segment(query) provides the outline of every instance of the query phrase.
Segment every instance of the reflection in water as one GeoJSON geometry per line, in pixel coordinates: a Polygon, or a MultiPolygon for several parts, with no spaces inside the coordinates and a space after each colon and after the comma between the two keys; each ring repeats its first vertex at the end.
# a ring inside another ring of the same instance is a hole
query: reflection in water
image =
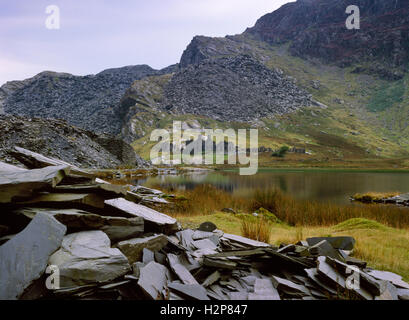
{"type": "Polygon", "coordinates": [[[344,204],[349,203],[349,197],[356,193],[361,193],[370,191],[381,192],[395,191],[404,193],[409,192],[409,173],[348,172],[332,171],[305,171],[261,170],[256,175],[250,176],[240,176],[238,172],[226,171],[205,172],[188,174],[177,176],[166,176],[150,177],[146,179],[133,181],[136,183],[150,187],[159,185],[167,188],[171,187],[181,189],[192,189],[201,184],[211,184],[218,188],[239,196],[250,196],[255,189],[277,188],[290,195],[298,199],[315,200],[340,204],[344,204]]]}

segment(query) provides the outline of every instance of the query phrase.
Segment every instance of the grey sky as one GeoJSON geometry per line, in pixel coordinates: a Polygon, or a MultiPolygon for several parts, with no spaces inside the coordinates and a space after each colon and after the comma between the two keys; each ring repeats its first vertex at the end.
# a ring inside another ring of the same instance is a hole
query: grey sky
{"type": "Polygon", "coordinates": [[[278,8],[290,0],[131,0],[114,1],[110,0],[0,0],[0,85],[9,80],[19,80],[30,77],[44,70],[50,70],[81,75],[96,73],[108,68],[139,64],[147,64],[155,68],[161,68],[178,62],[183,51],[194,35],[219,36],[242,33],[247,27],[252,26],[259,17],[278,8]],[[60,8],[61,26],[60,30],[48,30],[45,26],[46,15],[45,10],[48,5],[56,5],[60,8]]]}

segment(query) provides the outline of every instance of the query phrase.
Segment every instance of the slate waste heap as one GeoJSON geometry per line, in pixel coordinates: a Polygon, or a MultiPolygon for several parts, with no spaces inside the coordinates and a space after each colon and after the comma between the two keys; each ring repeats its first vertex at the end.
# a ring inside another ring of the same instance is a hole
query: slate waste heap
{"type": "Polygon", "coordinates": [[[309,238],[296,244],[283,244],[278,247],[220,231],[213,223],[205,222],[196,230],[182,229],[177,220],[154,209],[156,203],[167,204],[169,198],[159,191],[139,186],[115,185],[99,179],[88,172],[57,159],[51,159],[17,146],[12,153],[24,168],[0,162],[0,299],[43,299],[166,300],[273,300],[296,299],[305,300],[328,299],[409,300],[409,286],[399,275],[369,268],[366,263],[350,256],[356,241],[350,237],[309,238]]]}

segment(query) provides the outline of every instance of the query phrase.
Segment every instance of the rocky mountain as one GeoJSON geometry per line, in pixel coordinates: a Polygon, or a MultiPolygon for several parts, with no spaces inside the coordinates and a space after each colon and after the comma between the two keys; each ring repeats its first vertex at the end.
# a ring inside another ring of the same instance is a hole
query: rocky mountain
{"type": "Polygon", "coordinates": [[[260,18],[253,27],[247,29],[243,34],[218,38],[195,36],[182,54],[179,64],[158,71],[145,65],[106,70],[96,75],[82,77],[46,72],[27,80],[9,82],[0,88],[0,111],[29,117],[60,118],[73,125],[93,131],[117,135],[139,151],[149,145],[150,130],[168,125],[175,119],[190,122],[198,121],[198,125],[231,126],[231,122],[240,122],[244,125],[259,126],[264,147],[272,148],[285,144],[306,149],[325,158],[363,155],[391,157],[406,154],[409,147],[409,75],[407,71],[409,56],[409,2],[402,0],[298,0],[260,18]],[[344,10],[350,4],[359,6],[361,15],[360,30],[348,30],[345,25],[347,15],[344,10]]]}
{"type": "Polygon", "coordinates": [[[9,153],[15,145],[55,158],[68,162],[80,167],[91,168],[111,168],[123,165],[131,165],[137,167],[149,166],[150,164],[138,157],[132,147],[121,140],[107,135],[98,135],[92,132],[68,125],[65,121],[39,118],[29,119],[23,117],[8,115],[0,115],[0,130],[1,134],[0,149],[0,157],[3,161],[12,162],[12,158],[9,153]]]}
{"type": "Polygon", "coordinates": [[[105,70],[95,75],[77,76],[65,73],[43,72],[29,79],[21,81],[11,81],[3,85],[0,90],[0,110],[7,114],[35,117],[62,119],[66,120],[69,124],[100,133],[105,132],[111,134],[118,134],[121,129],[121,114],[118,109],[120,99],[133,81],[151,75],[157,75],[171,72],[174,66],[158,71],[146,65],[139,65],[105,70]]]}
{"type": "Polygon", "coordinates": [[[205,60],[198,64],[189,66],[176,73],[165,88],[163,107],[168,111],[174,114],[193,114],[206,116],[216,120],[249,122],[273,115],[290,113],[302,107],[311,105],[311,95],[297,86],[294,80],[285,76],[281,70],[270,70],[259,62],[247,55],[239,55],[232,57],[227,57],[205,60]]]}
{"type": "Polygon", "coordinates": [[[300,0],[283,5],[279,9],[260,18],[253,27],[247,29],[243,35],[220,38],[195,37],[185,51],[181,59],[180,65],[184,67],[201,61],[212,56],[228,55],[240,53],[257,52],[252,45],[243,41],[243,37],[250,37],[269,44],[280,45],[287,44],[289,48],[288,52],[292,55],[306,59],[318,59],[322,62],[335,64],[342,67],[355,65],[355,72],[374,73],[386,79],[394,80],[402,78],[408,66],[409,52],[409,2],[405,0],[386,1],[382,0],[300,0]],[[360,30],[350,30],[346,28],[346,8],[350,5],[357,5],[360,9],[360,30]]]}

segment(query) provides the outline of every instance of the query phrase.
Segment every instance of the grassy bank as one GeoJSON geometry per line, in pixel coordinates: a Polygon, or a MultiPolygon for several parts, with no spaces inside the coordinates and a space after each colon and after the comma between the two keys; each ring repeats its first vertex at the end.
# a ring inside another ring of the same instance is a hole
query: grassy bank
{"type": "Polygon", "coordinates": [[[296,200],[276,190],[256,190],[250,198],[243,198],[235,197],[228,193],[207,185],[203,185],[192,190],[186,191],[166,190],[176,195],[175,206],[166,212],[176,217],[185,227],[196,228],[201,222],[210,221],[216,224],[224,232],[242,235],[277,245],[283,243],[293,243],[311,236],[337,236],[346,235],[354,237],[357,242],[355,248],[354,257],[367,261],[370,267],[395,272],[404,276],[405,280],[409,281],[409,210],[392,206],[376,205],[347,205],[343,206],[307,201],[296,200]],[[233,208],[237,214],[220,212],[224,208],[233,208]],[[256,217],[251,214],[256,211],[260,214],[256,217]]]}
{"type": "Polygon", "coordinates": [[[277,218],[291,226],[330,226],[335,225],[349,219],[358,218],[364,218],[376,221],[390,227],[397,228],[409,228],[409,210],[391,205],[361,205],[357,204],[351,205],[337,205],[329,203],[301,200],[297,200],[275,189],[265,190],[255,190],[253,194],[248,198],[236,197],[229,193],[218,189],[209,185],[201,185],[192,190],[185,191],[171,190],[165,190],[166,192],[175,194],[179,200],[175,202],[175,206],[166,213],[177,215],[188,216],[212,214],[225,208],[233,208],[235,211],[243,213],[252,213],[258,209],[263,208],[275,214],[277,218]]]}

